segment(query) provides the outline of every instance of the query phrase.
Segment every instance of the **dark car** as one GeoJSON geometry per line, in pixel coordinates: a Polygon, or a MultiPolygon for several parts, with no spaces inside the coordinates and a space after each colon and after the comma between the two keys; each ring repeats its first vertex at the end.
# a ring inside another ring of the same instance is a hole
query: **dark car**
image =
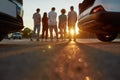
{"type": "Polygon", "coordinates": [[[0,41],[2,41],[4,37],[5,38],[7,35],[7,34],[19,31],[24,27],[23,22],[23,0],[0,0],[0,41]]]}
{"type": "Polygon", "coordinates": [[[105,42],[114,40],[117,36],[120,31],[120,0],[84,0],[83,2],[79,4],[79,10],[78,25],[79,29],[85,31],[95,33],[98,39],[102,41],[106,41],[105,42]]]}

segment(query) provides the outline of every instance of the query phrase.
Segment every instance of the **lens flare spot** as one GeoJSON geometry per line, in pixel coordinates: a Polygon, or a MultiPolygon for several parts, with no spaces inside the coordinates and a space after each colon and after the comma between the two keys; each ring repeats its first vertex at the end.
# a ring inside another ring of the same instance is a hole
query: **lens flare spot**
{"type": "Polygon", "coordinates": [[[68,59],[71,59],[73,57],[69,56],[68,55],[68,59]]]}
{"type": "Polygon", "coordinates": [[[80,58],[79,57],[78,62],[82,62],[84,61],[80,58]]]}
{"type": "Polygon", "coordinates": [[[53,47],[50,45],[48,45],[48,49],[51,49],[53,47]]]}
{"type": "Polygon", "coordinates": [[[90,80],[90,78],[91,77],[87,76],[86,75],[85,80],[90,80]]]}
{"type": "Polygon", "coordinates": [[[47,50],[42,50],[43,53],[47,52],[45,51],[47,50]]]}

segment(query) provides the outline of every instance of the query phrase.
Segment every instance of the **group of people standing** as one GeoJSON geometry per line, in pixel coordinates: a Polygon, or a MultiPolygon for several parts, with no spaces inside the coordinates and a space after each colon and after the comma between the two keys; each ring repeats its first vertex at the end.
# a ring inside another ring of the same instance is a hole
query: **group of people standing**
{"type": "Polygon", "coordinates": [[[66,13],[66,10],[65,9],[61,9],[61,15],[59,15],[58,20],[58,24],[57,22],[57,18],[56,20],[57,16],[57,13],[55,11],[55,7],[52,7],[50,12],[47,14],[47,12],[44,12],[43,17],[41,17],[40,13],[40,9],[38,8],[36,9],[36,13],[33,14],[34,26],[33,32],[32,35],[31,40],[32,42],[35,35],[36,30],[37,32],[37,41],[39,41],[39,35],[40,37],[39,33],[40,35],[41,21],[42,23],[42,40],[45,38],[47,42],[48,36],[48,28],[50,31],[50,38],[52,42],[53,40],[53,29],[56,35],[56,40],[58,41],[59,38],[58,37],[59,32],[58,31],[58,27],[60,31],[60,38],[64,40],[66,36],[66,30],[67,28],[66,27],[68,23],[69,36],[69,40],[71,40],[72,36],[71,38],[70,32],[72,28],[74,31],[74,40],[76,40],[76,35],[75,26],[77,19],[77,14],[74,10],[74,8],[72,5],[70,8],[70,12],[69,10],[68,15],[64,14],[66,13]]]}

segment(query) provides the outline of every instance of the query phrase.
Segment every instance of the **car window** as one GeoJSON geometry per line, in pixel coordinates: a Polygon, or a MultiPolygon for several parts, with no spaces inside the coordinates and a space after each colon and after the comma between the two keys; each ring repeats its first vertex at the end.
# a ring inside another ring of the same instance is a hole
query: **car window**
{"type": "Polygon", "coordinates": [[[83,2],[79,4],[79,12],[82,13],[82,12],[90,7],[94,4],[95,0],[84,0],[83,2]]]}

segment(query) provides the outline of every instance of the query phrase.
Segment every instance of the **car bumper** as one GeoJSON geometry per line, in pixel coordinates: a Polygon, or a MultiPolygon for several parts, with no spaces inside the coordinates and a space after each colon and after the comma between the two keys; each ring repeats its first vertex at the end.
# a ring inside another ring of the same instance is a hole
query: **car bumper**
{"type": "Polygon", "coordinates": [[[96,13],[92,14],[85,19],[82,19],[82,18],[78,20],[78,27],[83,30],[94,32],[107,32],[105,31],[110,32],[108,31],[116,32],[120,32],[120,12],[109,12],[103,11],[105,12],[96,13]]]}
{"type": "Polygon", "coordinates": [[[22,18],[19,17],[15,18],[6,14],[0,12],[0,27],[1,25],[0,29],[0,33],[8,33],[17,31],[21,30],[24,26],[23,27],[23,22],[22,18]]]}
{"type": "Polygon", "coordinates": [[[19,36],[14,36],[13,39],[21,39],[23,37],[19,36]]]}

